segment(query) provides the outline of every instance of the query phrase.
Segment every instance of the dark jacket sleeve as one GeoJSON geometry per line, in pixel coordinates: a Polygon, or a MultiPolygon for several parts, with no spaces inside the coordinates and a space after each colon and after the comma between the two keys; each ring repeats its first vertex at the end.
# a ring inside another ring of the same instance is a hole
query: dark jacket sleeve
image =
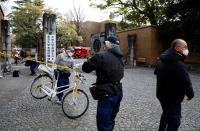
{"type": "Polygon", "coordinates": [[[89,73],[100,68],[102,64],[102,58],[100,54],[96,54],[91,58],[87,60],[87,61],[83,63],[82,70],[87,73],[89,73]]]}
{"type": "Polygon", "coordinates": [[[194,97],[194,93],[192,85],[188,72],[186,70],[185,66],[182,62],[178,62],[178,66],[176,70],[177,74],[180,79],[184,89],[186,96],[190,99],[192,99],[194,97]]]}
{"type": "Polygon", "coordinates": [[[154,71],[154,75],[157,75],[158,71],[158,65],[156,65],[154,71]]]}

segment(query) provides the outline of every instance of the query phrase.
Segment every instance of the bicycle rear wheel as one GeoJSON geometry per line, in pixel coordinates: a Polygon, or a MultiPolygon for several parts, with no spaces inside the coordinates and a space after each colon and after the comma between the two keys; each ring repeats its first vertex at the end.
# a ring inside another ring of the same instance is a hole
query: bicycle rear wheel
{"type": "Polygon", "coordinates": [[[62,104],[62,109],[64,113],[67,117],[71,119],[75,119],[81,117],[87,110],[89,106],[89,99],[86,93],[82,90],[78,89],[77,95],[75,95],[73,94],[73,90],[70,91],[66,93],[63,99],[62,104]]]}
{"type": "Polygon", "coordinates": [[[45,74],[46,75],[40,75],[34,79],[34,80],[31,85],[30,91],[32,96],[37,99],[42,99],[46,97],[47,96],[46,93],[43,92],[41,88],[43,86],[41,85],[50,84],[49,86],[53,87],[51,86],[53,86],[52,83],[52,78],[49,76],[45,74]]]}

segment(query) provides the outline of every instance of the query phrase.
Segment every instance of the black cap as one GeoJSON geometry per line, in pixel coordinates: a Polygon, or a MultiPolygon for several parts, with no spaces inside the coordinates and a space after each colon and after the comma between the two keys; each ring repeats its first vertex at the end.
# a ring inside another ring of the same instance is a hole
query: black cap
{"type": "Polygon", "coordinates": [[[108,41],[113,44],[119,45],[120,44],[118,39],[116,37],[110,36],[112,37],[108,37],[107,41],[108,41]]]}

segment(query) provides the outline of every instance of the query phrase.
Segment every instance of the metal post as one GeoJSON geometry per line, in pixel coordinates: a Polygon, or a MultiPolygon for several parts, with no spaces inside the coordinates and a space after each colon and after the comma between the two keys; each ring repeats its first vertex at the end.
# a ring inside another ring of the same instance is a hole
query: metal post
{"type": "MultiPolygon", "coordinates": [[[[56,52],[56,48],[55,51],[54,49],[55,53],[52,53],[53,49],[53,47],[49,47],[47,44],[49,40],[47,40],[47,37],[50,36],[55,38],[54,41],[56,42],[56,16],[55,14],[50,14],[44,13],[43,18],[43,25],[44,41],[44,57],[46,62],[47,62],[49,58],[47,58],[47,53],[49,53],[47,49],[45,48],[51,48],[50,51],[51,55],[50,53],[51,57],[55,57],[56,52]]],[[[53,60],[56,58],[51,58],[51,60],[53,60]]],[[[56,43],[55,43],[54,42],[55,46],[56,46],[56,43]]]]}

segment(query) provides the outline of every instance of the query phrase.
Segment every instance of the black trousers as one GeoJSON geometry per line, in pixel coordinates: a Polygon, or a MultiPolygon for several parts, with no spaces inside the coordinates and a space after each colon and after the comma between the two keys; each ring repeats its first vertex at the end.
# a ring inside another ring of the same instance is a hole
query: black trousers
{"type": "Polygon", "coordinates": [[[113,131],[113,130],[115,123],[115,116],[116,118],[118,111],[119,113],[120,103],[121,101],[123,96],[121,95],[117,96],[110,96],[106,97],[103,99],[98,101],[97,110],[96,120],[97,124],[97,130],[100,131],[113,131]]]}
{"type": "Polygon", "coordinates": [[[179,125],[180,127],[181,119],[181,102],[179,103],[171,103],[161,102],[160,100],[160,103],[162,107],[163,112],[161,116],[160,122],[159,131],[178,131],[179,125]]]}
{"type": "MultiPolygon", "coordinates": [[[[69,78],[60,78],[59,76],[57,86],[59,87],[60,86],[69,85],[69,78]]],[[[62,100],[64,93],[62,92],[58,94],[57,95],[57,96],[59,100],[59,101],[63,101],[62,100]]],[[[70,86],[65,86],[67,87],[64,87],[57,89],[58,92],[64,90],[68,88],[70,86]]]]}
{"type": "Polygon", "coordinates": [[[18,57],[14,57],[15,62],[16,66],[18,64],[18,60],[19,58],[18,57]]]}
{"type": "Polygon", "coordinates": [[[35,74],[35,71],[38,65],[36,62],[32,62],[30,66],[31,74],[35,74]]]}

